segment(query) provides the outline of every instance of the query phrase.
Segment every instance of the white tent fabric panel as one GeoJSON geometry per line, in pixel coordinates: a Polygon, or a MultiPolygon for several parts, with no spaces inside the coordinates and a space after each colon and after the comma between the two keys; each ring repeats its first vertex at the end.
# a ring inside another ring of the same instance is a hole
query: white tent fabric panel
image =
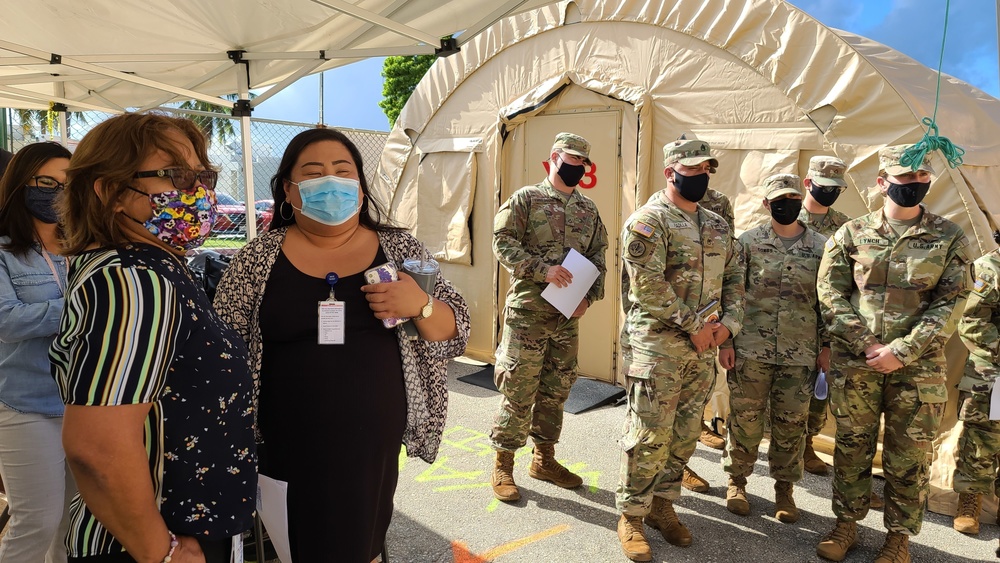
{"type": "Polygon", "coordinates": [[[114,112],[129,108],[160,105],[175,100],[200,99],[229,107],[232,103],[217,97],[237,91],[237,72],[249,75],[249,88],[259,88],[375,56],[435,53],[443,36],[469,31],[455,41],[458,45],[500,17],[544,5],[552,0],[289,0],[277,3],[264,0],[174,0],[170,2],[43,0],[29,3],[3,0],[0,14],[0,107],[47,109],[50,102],[66,103],[70,110],[97,109],[114,112]],[[228,53],[239,50],[247,66],[234,64],[228,53]]]}

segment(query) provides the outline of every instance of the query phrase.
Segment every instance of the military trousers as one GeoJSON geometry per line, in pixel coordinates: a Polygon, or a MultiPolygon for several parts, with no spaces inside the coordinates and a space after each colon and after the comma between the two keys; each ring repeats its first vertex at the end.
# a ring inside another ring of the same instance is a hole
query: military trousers
{"type": "Polygon", "coordinates": [[[616,493],[616,506],[621,513],[629,515],[644,515],[649,512],[654,495],[673,500],[680,497],[683,469],[694,452],[701,430],[704,409],[714,382],[715,348],[699,354],[685,341],[686,350],[678,347],[677,351],[667,356],[632,349],[625,378],[625,384],[628,407],[620,444],[622,451],[619,482],[616,493]]]}
{"type": "Polygon", "coordinates": [[[932,441],[936,435],[942,419],[947,399],[944,367],[908,366],[888,374],[841,364],[834,357],[830,393],[832,411],[837,423],[836,443],[834,457],[833,510],[840,521],[859,521],[867,515],[870,499],[873,461],[876,451],[881,416],[885,417],[881,468],[886,481],[885,490],[884,526],[890,531],[914,536],[920,531],[929,491],[929,470],[932,453],[932,441]]]}
{"type": "Polygon", "coordinates": [[[998,455],[1000,455],[1000,420],[989,420],[990,393],[975,393],[964,391],[960,393],[958,418],[964,423],[959,440],[955,469],[953,475],[954,490],[959,493],[991,494],[994,490],[994,483],[998,478],[998,455]]]}
{"type": "Polygon", "coordinates": [[[826,423],[829,403],[829,397],[821,400],[813,396],[810,400],[808,420],[807,423],[807,436],[812,438],[818,435],[822,430],[826,423]]]}
{"type": "Polygon", "coordinates": [[[559,312],[551,313],[505,307],[505,325],[496,355],[494,381],[502,396],[499,410],[495,418],[490,437],[493,449],[513,452],[525,445],[528,435],[537,444],[556,443],[561,435],[564,404],[577,377],[577,362],[579,343],[579,318],[567,319],[559,312]]]}
{"type": "Polygon", "coordinates": [[[806,429],[809,405],[814,379],[814,369],[810,366],[783,366],[741,358],[736,361],[735,369],[729,371],[727,383],[730,391],[730,411],[727,424],[728,438],[722,468],[733,477],[747,477],[752,474],[765,428],[765,417],[769,416],[770,430],[770,443],[768,454],[770,474],[777,481],[798,482],[802,476],[806,429]]]}

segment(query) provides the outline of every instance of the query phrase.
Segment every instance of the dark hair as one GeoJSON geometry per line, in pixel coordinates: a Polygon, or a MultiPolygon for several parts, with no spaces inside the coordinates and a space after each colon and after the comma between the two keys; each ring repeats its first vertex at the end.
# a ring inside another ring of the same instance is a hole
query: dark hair
{"type": "Polygon", "coordinates": [[[196,156],[206,168],[210,168],[205,135],[192,120],[151,113],[128,113],[113,117],[99,124],[80,141],[71,160],[66,191],[59,206],[64,231],[65,251],[69,254],[77,254],[94,244],[103,247],[118,247],[130,241],[122,226],[116,209],[132,183],[135,174],[145,158],[161,149],[177,164],[182,164],[184,159],[169,134],[174,133],[186,138],[191,142],[196,156]],[[100,181],[100,194],[94,187],[100,181]]]}
{"type": "Polygon", "coordinates": [[[61,158],[69,159],[71,155],[70,151],[57,142],[41,142],[28,145],[19,150],[14,156],[0,180],[0,236],[8,236],[12,240],[3,246],[4,250],[23,255],[31,249],[36,239],[33,217],[28,210],[25,201],[26,191],[23,189],[44,165],[52,159],[61,158]]]}
{"type": "Polygon", "coordinates": [[[284,152],[278,170],[270,181],[274,206],[273,217],[268,230],[275,230],[295,223],[294,215],[287,219],[280,213],[286,200],[284,182],[290,179],[292,169],[300,155],[310,144],[323,141],[335,141],[345,146],[351,155],[359,175],[361,189],[364,196],[359,215],[359,222],[363,226],[377,232],[404,230],[391,223],[381,203],[373,198],[364,173],[362,156],[356,145],[344,134],[336,129],[326,128],[317,128],[301,132],[290,141],[284,152]]]}

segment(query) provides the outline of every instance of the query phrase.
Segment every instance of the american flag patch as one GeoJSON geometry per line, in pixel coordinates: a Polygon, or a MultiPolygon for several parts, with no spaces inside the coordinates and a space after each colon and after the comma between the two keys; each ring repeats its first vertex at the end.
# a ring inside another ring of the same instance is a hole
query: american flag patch
{"type": "Polygon", "coordinates": [[[982,279],[978,279],[978,277],[975,281],[974,286],[974,290],[977,291],[982,291],[986,284],[986,282],[982,279]]]}
{"type": "Polygon", "coordinates": [[[633,225],[631,230],[636,233],[648,238],[653,236],[655,231],[652,226],[640,221],[638,221],[633,225]]]}

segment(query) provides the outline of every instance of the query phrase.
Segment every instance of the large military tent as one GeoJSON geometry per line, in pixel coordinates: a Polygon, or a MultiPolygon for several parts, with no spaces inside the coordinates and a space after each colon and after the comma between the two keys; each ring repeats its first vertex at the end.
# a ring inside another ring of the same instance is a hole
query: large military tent
{"type": "MultiPolygon", "coordinates": [[[[390,204],[394,217],[410,227],[444,264],[444,273],[460,287],[472,308],[473,328],[468,355],[491,362],[497,341],[507,280],[491,252],[492,219],[500,204],[518,187],[540,181],[555,132],[567,130],[591,140],[594,167],[582,185],[597,203],[613,240],[607,254],[609,273],[605,299],[592,307],[582,322],[580,374],[610,382],[620,381],[617,335],[621,326],[617,235],[627,215],[664,185],[660,147],[684,133],[710,142],[721,164],[711,184],[734,200],[738,232],[764,221],[757,187],[764,177],[781,171],[805,175],[810,156],[832,153],[847,162],[850,187],[834,206],[854,217],[880,207],[881,198],[874,187],[879,147],[920,140],[925,130],[920,120],[934,112],[937,72],[868,39],[828,28],[784,0],[708,0],[692,2],[572,0],[503,19],[467,42],[459,55],[438,61],[414,91],[388,138],[375,183],[390,204]]],[[[963,167],[951,169],[936,151],[931,158],[938,173],[926,202],[931,209],[960,223],[978,255],[995,247],[991,235],[1000,216],[1000,101],[947,75],[941,79],[937,120],[944,134],[966,150],[963,167]]],[[[934,465],[932,508],[951,510],[950,484],[956,420],[953,396],[934,465]]],[[[950,381],[959,380],[966,353],[957,337],[949,343],[950,381]]],[[[832,445],[832,428],[827,426],[825,449],[832,445]]]]}

